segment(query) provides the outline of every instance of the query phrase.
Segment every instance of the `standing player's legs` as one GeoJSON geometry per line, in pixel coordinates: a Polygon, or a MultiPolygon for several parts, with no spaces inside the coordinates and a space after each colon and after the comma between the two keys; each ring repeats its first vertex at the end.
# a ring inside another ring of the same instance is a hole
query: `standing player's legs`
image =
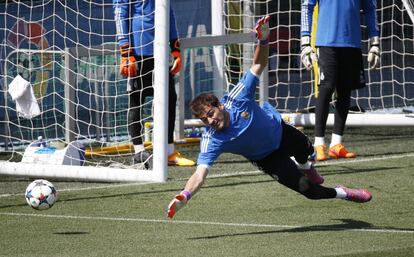
{"type": "Polygon", "coordinates": [[[319,76],[320,80],[319,87],[319,92],[315,102],[315,140],[314,144],[316,152],[316,160],[321,161],[328,159],[325,154],[325,136],[326,124],[329,112],[330,103],[338,81],[338,57],[336,48],[328,47],[319,47],[318,50],[319,59],[318,63],[319,67],[319,76]]]}
{"type": "Polygon", "coordinates": [[[192,160],[186,158],[176,151],[174,143],[174,132],[176,116],[176,112],[177,96],[175,88],[175,84],[174,77],[169,73],[169,93],[168,116],[168,165],[177,166],[194,166],[195,162],[192,160]]]}
{"type": "Polygon", "coordinates": [[[342,136],[344,132],[347,117],[349,112],[351,96],[351,90],[347,88],[338,88],[336,92],[336,97],[335,110],[334,119],[333,134],[334,134],[342,136]]]}
{"type": "Polygon", "coordinates": [[[129,97],[128,127],[128,129],[134,148],[135,153],[133,159],[133,163],[139,163],[146,162],[150,155],[149,153],[144,150],[143,139],[143,131],[144,123],[142,115],[144,103],[147,96],[153,95],[152,80],[152,76],[153,58],[144,56],[137,58],[138,72],[138,76],[132,80],[131,90],[129,97]]]}
{"type": "MultiPolygon", "coordinates": [[[[141,98],[140,91],[136,90],[135,90],[129,93],[129,100],[128,121],[128,129],[133,145],[142,145],[143,141],[142,136],[142,126],[140,121],[141,119],[141,106],[140,108],[141,98]]],[[[139,79],[134,79],[134,85],[136,82],[139,79]]]]}
{"type": "Polygon", "coordinates": [[[342,140],[349,111],[351,100],[351,90],[361,88],[365,86],[365,79],[363,67],[363,63],[361,50],[356,48],[339,48],[339,82],[336,88],[336,98],[334,124],[332,138],[330,146],[329,155],[334,158],[350,158],[355,157],[355,154],[347,150],[342,143],[342,140]]]}
{"type": "Polygon", "coordinates": [[[169,75],[169,94],[168,115],[168,144],[173,144],[174,142],[174,133],[176,114],[177,94],[176,94],[174,77],[170,74],[169,75]]]}

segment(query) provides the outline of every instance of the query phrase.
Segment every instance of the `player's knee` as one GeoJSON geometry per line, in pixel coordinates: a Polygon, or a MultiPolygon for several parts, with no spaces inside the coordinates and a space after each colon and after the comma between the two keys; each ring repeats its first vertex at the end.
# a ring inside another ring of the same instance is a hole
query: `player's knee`
{"type": "Polygon", "coordinates": [[[320,199],[319,195],[315,192],[317,191],[314,184],[310,182],[310,181],[307,177],[303,176],[302,176],[299,181],[299,193],[300,193],[306,197],[306,198],[314,200],[320,199]]]}

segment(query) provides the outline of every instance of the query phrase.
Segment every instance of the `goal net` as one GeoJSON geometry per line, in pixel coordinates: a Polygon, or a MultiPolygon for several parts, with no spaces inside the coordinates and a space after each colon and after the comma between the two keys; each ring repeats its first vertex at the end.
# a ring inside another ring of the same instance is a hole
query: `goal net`
{"type": "MultiPolygon", "coordinates": [[[[167,84],[164,76],[168,71],[169,60],[156,55],[154,91],[156,95],[142,104],[142,124],[158,120],[157,125],[152,129],[160,131],[157,142],[145,142],[155,160],[153,170],[146,170],[141,164],[133,165],[132,160],[133,151],[128,130],[129,94],[127,90],[128,79],[119,74],[120,56],[116,42],[116,33],[112,1],[1,1],[0,6],[0,62],[2,77],[0,84],[0,151],[1,155],[0,174],[105,181],[166,181],[166,144],[163,132],[166,125],[165,118],[167,102],[161,85],[167,84]]],[[[168,32],[162,30],[169,14],[164,7],[169,5],[159,5],[157,11],[158,19],[161,29],[156,29],[154,45],[166,46],[157,48],[160,55],[167,56],[168,32]]]]}
{"type": "MultiPolygon", "coordinates": [[[[251,33],[256,20],[266,14],[270,15],[270,51],[268,73],[264,73],[262,86],[258,93],[258,99],[267,100],[279,110],[288,119],[299,125],[314,125],[314,114],[315,97],[318,91],[314,75],[302,67],[300,59],[300,37],[301,1],[233,1],[229,0],[224,2],[221,13],[212,11],[212,19],[222,20],[222,24],[224,28],[222,40],[216,43],[224,50],[223,73],[225,86],[220,88],[214,85],[218,81],[222,81],[221,75],[213,72],[219,64],[214,47],[199,43],[200,40],[188,39],[189,54],[192,58],[187,64],[186,82],[191,85],[191,91],[193,95],[203,91],[212,91],[218,94],[227,91],[239,81],[244,71],[250,67],[254,44],[254,39],[250,42],[232,42],[232,35],[244,33],[251,33]],[[197,68],[205,65],[211,72],[210,81],[205,77],[205,73],[199,72],[197,68]]],[[[381,125],[398,126],[414,125],[413,115],[414,109],[414,58],[413,23],[410,17],[412,10],[412,1],[403,1],[409,3],[404,6],[401,1],[378,1],[378,15],[381,39],[381,67],[377,70],[369,70],[366,62],[368,47],[368,39],[365,25],[362,26],[364,64],[367,82],[367,87],[352,92],[351,111],[347,121],[348,126],[377,126],[381,125]]],[[[327,125],[333,125],[333,117],[331,113],[327,125]]],[[[334,109],[334,98],[331,105],[334,109]]]]}
{"type": "MultiPolygon", "coordinates": [[[[377,70],[369,70],[366,61],[368,49],[368,38],[365,25],[362,26],[362,51],[364,55],[364,64],[367,82],[367,86],[360,90],[352,91],[351,112],[347,122],[348,126],[353,125],[388,125],[414,125],[414,119],[406,118],[404,112],[414,112],[414,58],[413,23],[401,1],[377,1],[377,10],[381,42],[381,68],[377,70]],[[400,114],[402,115],[387,116],[389,120],[382,120],[379,116],[353,115],[351,114],[363,112],[374,114],[400,114]]],[[[271,25],[269,77],[269,99],[281,112],[310,113],[314,112],[314,100],[318,93],[315,84],[315,78],[311,72],[305,70],[300,62],[300,12],[300,1],[269,1],[258,6],[258,13],[270,13],[272,18],[271,25]]],[[[302,123],[313,125],[303,119],[302,123]]],[[[333,123],[332,116],[328,122],[333,123]]]]}

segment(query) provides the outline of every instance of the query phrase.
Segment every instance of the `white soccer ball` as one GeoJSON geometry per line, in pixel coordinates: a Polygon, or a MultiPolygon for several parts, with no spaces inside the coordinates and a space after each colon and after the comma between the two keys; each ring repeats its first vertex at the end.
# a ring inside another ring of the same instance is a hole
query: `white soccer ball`
{"type": "Polygon", "coordinates": [[[58,194],[55,186],[50,182],[44,179],[37,179],[28,185],[26,189],[25,196],[27,203],[33,208],[37,210],[45,210],[51,208],[57,200],[58,194]]]}

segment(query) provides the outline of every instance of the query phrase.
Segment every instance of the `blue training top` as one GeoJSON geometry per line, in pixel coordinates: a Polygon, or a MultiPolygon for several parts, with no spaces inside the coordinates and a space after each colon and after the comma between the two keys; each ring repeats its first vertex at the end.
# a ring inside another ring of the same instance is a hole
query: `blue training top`
{"type": "MultiPolygon", "coordinates": [[[[130,44],[130,46],[134,48],[133,54],[137,56],[152,56],[154,52],[153,50],[154,32],[155,2],[155,0],[136,1],[126,0],[113,0],[114,17],[116,24],[117,37],[118,45],[121,46],[125,44],[130,44]]],[[[170,4],[170,40],[178,39],[175,16],[170,4]]]]}
{"type": "Polygon", "coordinates": [[[203,133],[200,145],[200,153],[197,162],[198,165],[204,165],[211,167],[220,154],[225,152],[230,153],[239,154],[250,160],[260,160],[279,148],[282,134],[281,115],[267,102],[261,107],[255,102],[255,89],[259,82],[258,76],[249,71],[230,92],[221,99],[221,102],[224,106],[230,117],[230,123],[229,127],[218,131],[212,128],[203,133]]]}
{"type": "Polygon", "coordinates": [[[345,47],[361,48],[361,15],[360,10],[362,9],[366,21],[368,37],[379,36],[379,31],[376,10],[376,0],[302,0],[301,17],[301,36],[309,36],[311,33],[313,9],[318,2],[318,19],[316,37],[316,46],[345,47]]]}

